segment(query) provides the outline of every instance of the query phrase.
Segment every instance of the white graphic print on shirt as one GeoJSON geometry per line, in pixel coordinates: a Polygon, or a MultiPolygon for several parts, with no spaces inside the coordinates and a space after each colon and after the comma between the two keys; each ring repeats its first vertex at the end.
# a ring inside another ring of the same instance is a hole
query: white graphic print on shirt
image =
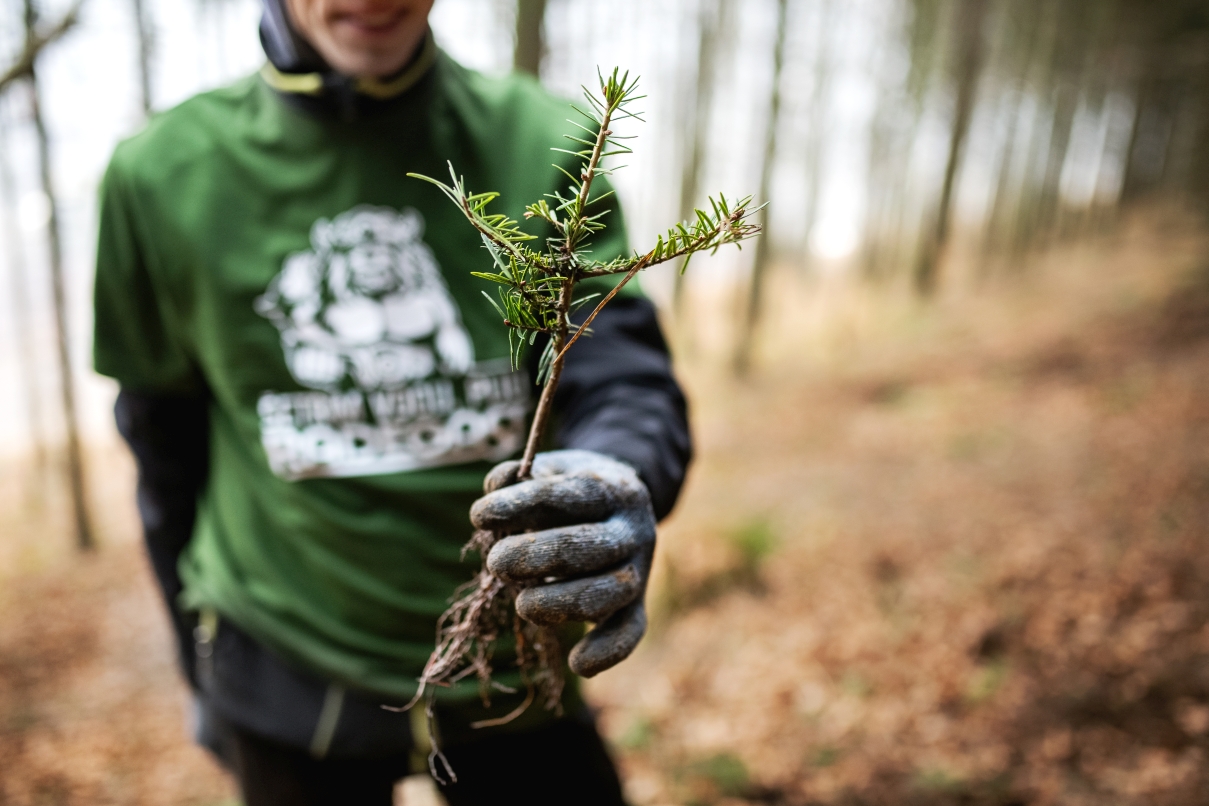
{"type": "Polygon", "coordinates": [[[277,326],[288,368],[299,384],[314,391],[261,394],[258,403],[262,442],[274,473],[287,479],[381,474],[479,460],[501,460],[521,447],[530,387],[525,372],[512,372],[507,359],[475,363],[474,347],[430,248],[422,240],[424,222],[417,210],[359,206],[328,220],[317,220],[310,231],[311,249],[287,255],[281,271],[255,303],[255,310],[277,326]]]}

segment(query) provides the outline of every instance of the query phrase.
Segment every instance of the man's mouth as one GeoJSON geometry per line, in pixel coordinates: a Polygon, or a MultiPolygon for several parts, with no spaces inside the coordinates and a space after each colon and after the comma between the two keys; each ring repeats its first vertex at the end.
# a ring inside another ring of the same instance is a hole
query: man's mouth
{"type": "Polygon", "coordinates": [[[406,9],[394,9],[389,11],[377,13],[344,13],[338,15],[334,21],[339,24],[349,27],[362,36],[380,36],[394,31],[407,15],[406,9]]]}

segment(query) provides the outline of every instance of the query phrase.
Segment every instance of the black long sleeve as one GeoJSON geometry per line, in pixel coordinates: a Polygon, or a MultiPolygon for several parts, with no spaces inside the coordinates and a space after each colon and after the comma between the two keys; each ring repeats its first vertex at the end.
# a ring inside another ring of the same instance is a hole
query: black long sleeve
{"type": "Polygon", "coordinates": [[[177,570],[177,561],[191,537],[196,516],[197,500],[208,474],[208,398],[140,393],[122,389],[114,406],[118,430],[130,446],[138,468],[137,502],[149,559],[170,613],[177,638],[183,671],[193,686],[197,687],[192,624],[175,604],[182,587],[177,570]]]}
{"type": "MultiPolygon", "coordinates": [[[[654,304],[643,298],[616,298],[592,322],[591,335],[584,335],[567,354],[554,405],[557,424],[555,440],[561,447],[593,450],[621,459],[634,467],[649,489],[656,516],[661,519],[671,511],[680,492],[692,453],[685,398],[672,373],[670,355],[658,322],[654,304]]],[[[530,372],[535,374],[540,348],[530,354],[530,372]]]]}

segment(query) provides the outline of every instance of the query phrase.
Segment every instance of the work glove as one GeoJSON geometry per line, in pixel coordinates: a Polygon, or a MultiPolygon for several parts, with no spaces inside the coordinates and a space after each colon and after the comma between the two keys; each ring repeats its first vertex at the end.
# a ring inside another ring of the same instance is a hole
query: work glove
{"type": "Polygon", "coordinates": [[[475,528],[507,534],[490,549],[486,560],[487,570],[503,580],[523,587],[515,602],[519,616],[537,625],[550,626],[579,621],[597,625],[571,651],[568,662],[575,673],[589,678],[629,657],[647,629],[644,597],[654,552],[656,525],[648,490],[632,467],[602,454],[584,450],[560,450],[536,455],[530,481],[516,482],[520,462],[508,461],[495,466],[485,479],[485,495],[473,504],[470,516],[475,528]]]}

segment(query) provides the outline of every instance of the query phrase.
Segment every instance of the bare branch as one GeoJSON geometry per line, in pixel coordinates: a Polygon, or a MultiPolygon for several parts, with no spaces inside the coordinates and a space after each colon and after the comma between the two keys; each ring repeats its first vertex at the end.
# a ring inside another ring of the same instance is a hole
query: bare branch
{"type": "Polygon", "coordinates": [[[58,22],[48,30],[41,32],[32,29],[28,31],[23,47],[12,65],[0,75],[0,93],[6,90],[8,86],[18,80],[32,76],[37,58],[43,49],[66,34],[78,21],[78,16],[83,0],[77,0],[58,22]]]}

